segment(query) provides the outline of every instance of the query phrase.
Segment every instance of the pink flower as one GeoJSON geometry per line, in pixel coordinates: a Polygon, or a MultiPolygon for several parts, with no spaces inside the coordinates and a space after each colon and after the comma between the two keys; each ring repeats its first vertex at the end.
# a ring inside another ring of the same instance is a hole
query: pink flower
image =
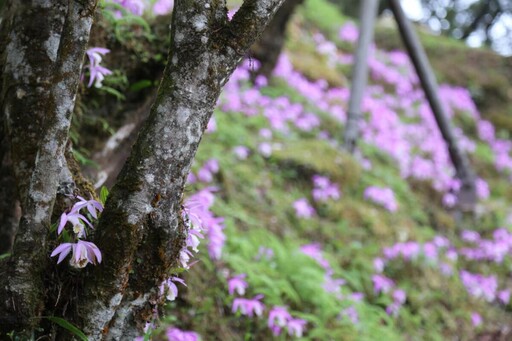
{"type": "Polygon", "coordinates": [[[79,201],[73,205],[71,212],[76,211],[74,212],[79,212],[81,209],[85,207],[94,219],[98,219],[97,212],[102,212],[103,208],[102,204],[95,200],[86,200],[82,197],[81,196],[77,196],[77,198],[81,200],[79,201]]]}
{"type": "Polygon", "coordinates": [[[483,321],[479,313],[473,312],[471,315],[471,321],[474,327],[477,327],[481,325],[483,321]]]}
{"type": "Polygon", "coordinates": [[[139,16],[143,14],[145,6],[145,4],[143,0],[114,0],[112,1],[121,5],[134,14],[139,16]]]}
{"type": "Polygon", "coordinates": [[[368,199],[377,204],[383,207],[389,211],[394,213],[398,209],[398,205],[395,199],[394,193],[391,188],[382,188],[374,186],[369,186],[371,187],[366,188],[364,192],[364,199],[368,199]]]}
{"type": "Polygon", "coordinates": [[[263,295],[258,295],[251,299],[239,298],[235,298],[232,305],[232,312],[235,313],[239,310],[242,315],[250,316],[248,317],[254,317],[252,315],[261,316],[265,307],[263,303],[259,301],[263,298],[263,295]]]}
{"type": "Polygon", "coordinates": [[[385,265],[385,263],[383,259],[381,258],[376,258],[373,260],[373,264],[374,270],[378,273],[382,273],[384,269],[385,265]]]}
{"type": "Polygon", "coordinates": [[[168,339],[168,341],[199,341],[199,336],[196,332],[190,331],[184,331],[174,327],[172,328],[168,328],[166,331],[166,335],[168,339]]]}
{"type": "Polygon", "coordinates": [[[173,8],[174,4],[174,0],[159,0],[154,4],[153,9],[153,13],[156,15],[165,15],[171,12],[173,8]]]}
{"type": "Polygon", "coordinates": [[[233,149],[233,150],[238,159],[243,160],[247,159],[247,158],[249,154],[249,150],[247,147],[243,146],[238,146],[233,149]]]}
{"type": "Polygon", "coordinates": [[[288,334],[291,336],[302,337],[307,321],[306,321],[302,319],[290,319],[287,324],[288,334]]]}
{"type": "Polygon", "coordinates": [[[268,320],[268,327],[272,330],[274,335],[277,336],[280,334],[282,327],[285,327],[288,322],[292,317],[285,307],[275,306],[270,310],[268,320]]]}
{"type": "Polygon", "coordinates": [[[101,263],[102,259],[101,253],[97,246],[91,242],[83,241],[79,239],[77,243],[64,243],[55,248],[50,256],[53,257],[59,255],[57,263],[58,264],[72,251],[74,252],[70,261],[70,265],[79,268],[83,268],[89,263],[96,264],[97,263],[101,263]]]}
{"type": "Polygon", "coordinates": [[[228,280],[228,291],[230,295],[233,295],[235,291],[240,295],[244,295],[245,293],[246,288],[248,287],[248,283],[244,280],[246,276],[246,274],[242,274],[240,275],[234,276],[234,277],[228,280]]]}
{"type": "Polygon", "coordinates": [[[68,222],[72,225],[74,234],[75,233],[80,237],[85,236],[85,231],[84,222],[92,228],[91,223],[82,215],[75,211],[71,211],[70,213],[63,213],[60,218],[60,222],[58,227],[57,232],[60,235],[65,226],[68,222]]]}
{"type": "Polygon", "coordinates": [[[160,286],[160,295],[164,295],[167,291],[166,299],[170,301],[174,301],[178,295],[178,289],[174,282],[176,282],[186,286],[185,281],[177,277],[170,277],[170,278],[164,281],[160,286]]]}
{"type": "Polygon", "coordinates": [[[498,292],[498,299],[502,304],[506,305],[508,304],[510,300],[510,296],[511,294],[509,290],[503,290],[498,292]]]}
{"type": "Polygon", "coordinates": [[[339,37],[341,40],[346,41],[352,43],[356,42],[359,36],[359,32],[357,27],[354,23],[350,22],[348,22],[343,26],[342,26],[339,32],[339,37]]]}
{"type": "Polygon", "coordinates": [[[377,274],[372,276],[372,280],[374,285],[374,291],[376,294],[389,292],[394,286],[394,282],[390,279],[382,275],[377,275],[377,274]]]}
{"type": "Polygon", "coordinates": [[[306,198],[302,198],[297,200],[293,203],[293,204],[295,211],[297,217],[302,218],[311,218],[314,214],[315,216],[316,212],[314,208],[309,204],[306,198]]]}
{"type": "Polygon", "coordinates": [[[340,318],[347,318],[354,324],[358,324],[359,322],[359,316],[357,311],[355,307],[354,306],[350,306],[350,307],[343,309],[340,314],[340,318]]]}
{"type": "Polygon", "coordinates": [[[102,82],[105,76],[112,74],[112,71],[106,68],[99,65],[102,60],[103,55],[110,52],[110,50],[105,48],[97,47],[93,47],[95,48],[87,49],[86,53],[89,59],[90,63],[87,67],[89,68],[90,74],[89,84],[86,86],[91,87],[94,82],[95,87],[99,88],[102,86],[102,82]]]}

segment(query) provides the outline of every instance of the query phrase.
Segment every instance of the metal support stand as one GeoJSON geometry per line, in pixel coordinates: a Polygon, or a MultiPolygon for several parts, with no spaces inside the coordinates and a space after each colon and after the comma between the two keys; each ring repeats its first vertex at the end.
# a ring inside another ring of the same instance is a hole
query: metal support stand
{"type": "MultiPolygon", "coordinates": [[[[440,101],[437,82],[425,52],[411,23],[406,17],[398,0],[389,0],[390,5],[406,48],[418,75],[423,89],[428,100],[440,131],[447,145],[450,157],[456,172],[457,178],[461,181],[462,185],[458,195],[458,206],[463,211],[472,211],[476,202],[475,176],[471,168],[467,157],[458,146],[452,125],[440,101]]],[[[361,8],[361,34],[356,55],[356,62],[353,77],[352,91],[350,96],[349,107],[345,137],[345,148],[352,153],[359,134],[357,127],[361,109],[362,96],[367,79],[367,69],[368,59],[366,53],[371,42],[371,34],[368,35],[367,30],[373,31],[376,18],[376,11],[370,6],[370,2],[377,7],[379,0],[373,1],[363,1],[361,8]]]]}
{"type": "Polygon", "coordinates": [[[347,119],[345,128],[344,143],[345,148],[352,154],[354,151],[359,134],[359,128],[358,126],[361,114],[361,108],[364,91],[367,85],[368,75],[368,53],[373,39],[375,20],[377,16],[379,0],[363,0],[360,9],[360,19],[359,36],[357,48],[355,56],[355,64],[353,69],[352,80],[347,119]]]}

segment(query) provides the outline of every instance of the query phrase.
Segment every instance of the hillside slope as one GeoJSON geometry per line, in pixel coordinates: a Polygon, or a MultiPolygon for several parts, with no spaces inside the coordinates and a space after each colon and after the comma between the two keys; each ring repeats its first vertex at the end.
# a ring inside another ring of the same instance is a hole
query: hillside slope
{"type": "MultiPolygon", "coordinates": [[[[377,43],[370,65],[372,79],[363,103],[365,115],[358,152],[352,157],[341,150],[349,91],[348,86],[357,28],[324,0],[308,0],[290,25],[287,46],[271,79],[257,78],[252,85],[249,74],[258,67],[256,60],[245,59],[226,85],[193,167],[184,205],[194,231],[193,244],[201,243],[197,251],[192,248],[187,256],[199,261],[188,269],[178,269],[162,290],[170,299],[164,315],[158,313],[150,324],[161,325],[156,330],[148,329],[147,338],[181,340],[198,335],[204,340],[283,340],[291,338],[314,340],[460,340],[509,339],[512,320],[510,300],[511,280],[512,221],[510,180],[512,143],[507,140],[512,132],[511,104],[512,94],[511,61],[485,50],[472,50],[446,38],[422,36],[439,78],[441,95],[457,130],[460,145],[469,155],[478,176],[479,205],[474,215],[460,215],[453,211],[458,186],[448,155],[410,63],[397,42],[395,31],[381,26],[377,32],[377,43]]],[[[139,51],[146,65],[134,71],[128,59],[120,68],[132,84],[140,84],[126,102],[114,102],[97,95],[95,104],[110,101],[109,110],[123,112],[130,106],[144,106],[140,99],[151,94],[162,59],[159,52],[126,39],[117,53],[139,51]]],[[[99,33],[92,41],[99,43],[113,38],[99,33]]],[[[120,113],[109,124],[117,129],[120,113]]],[[[81,141],[88,148],[95,149],[93,141],[81,141]]]]}

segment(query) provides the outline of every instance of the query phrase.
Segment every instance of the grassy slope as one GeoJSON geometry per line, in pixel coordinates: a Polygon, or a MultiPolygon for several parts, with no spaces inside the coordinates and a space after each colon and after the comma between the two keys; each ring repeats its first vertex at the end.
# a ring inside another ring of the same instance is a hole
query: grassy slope
{"type": "MultiPolygon", "coordinates": [[[[197,157],[199,165],[209,158],[218,158],[221,169],[215,180],[219,190],[214,208],[215,214],[225,217],[227,241],[222,262],[213,263],[202,248],[201,261],[185,275],[188,287],[176,302],[169,304],[169,316],[164,319],[165,323],[197,331],[206,340],[267,340],[272,338],[264,320],[250,319],[230,313],[232,298],[228,295],[225,276],[227,269],[233,274],[246,273],[249,284],[248,298],[262,292],[266,306],[287,305],[294,316],[309,320],[307,338],[321,340],[445,340],[458,336],[465,340],[473,337],[482,330],[494,331],[510,323],[512,315],[506,314],[504,308],[469,299],[459,279],[442,277],[432,266],[396,263],[385,272],[409,293],[407,302],[397,318],[390,318],[383,309],[390,303],[389,297],[375,297],[371,280],[373,258],[381,254],[381,248],[403,240],[427,241],[437,234],[446,235],[456,243],[457,225],[440,205],[440,200],[427,184],[408,182],[402,179],[392,160],[374,148],[367,146],[365,151],[374,165],[373,171],[363,171],[356,161],[333,147],[306,134],[289,137],[276,136],[282,148],[266,160],[256,152],[259,129],[267,127],[267,123],[259,116],[249,118],[216,110],[218,131],[204,137],[197,157]],[[321,243],[337,277],[343,277],[347,282],[344,293],[363,292],[367,298],[357,306],[361,323],[357,325],[338,319],[340,310],[349,306],[347,302],[339,303],[323,290],[324,271],[315,261],[299,252],[299,246],[313,242],[321,243]],[[313,219],[297,219],[291,204],[298,198],[311,196],[311,174],[326,174],[341,186],[343,197],[340,201],[317,205],[318,218],[313,219]],[[400,207],[396,214],[392,214],[362,199],[362,192],[368,185],[385,185],[394,188],[400,207]],[[469,320],[469,313],[474,310],[481,312],[486,323],[484,329],[475,331],[469,320]],[[239,161],[233,156],[232,147],[245,144],[253,151],[247,160],[239,161]],[[271,248],[276,256],[270,260],[255,261],[260,246],[271,248]]],[[[511,95],[510,61],[483,50],[472,50],[444,38],[422,35],[428,52],[441,80],[471,88],[484,115],[506,128],[500,133],[512,132],[512,123],[503,104],[511,95]]],[[[346,85],[350,69],[334,70],[328,68],[321,56],[315,54],[314,47],[301,39],[304,32],[320,30],[332,39],[346,19],[324,0],[307,0],[290,29],[290,38],[287,44],[294,66],[312,79],[326,79],[333,85],[346,85]]],[[[474,161],[475,167],[492,185],[492,199],[482,205],[485,215],[465,221],[465,227],[484,232],[503,223],[505,209],[512,197],[505,179],[496,175],[485,144],[479,143],[474,161]]],[[[306,101],[281,82],[275,80],[265,90],[269,96],[290,96],[296,101],[306,101]]],[[[380,27],[377,33],[378,44],[389,49],[400,47],[394,31],[380,27]]],[[[323,123],[330,132],[341,138],[343,127],[331,121],[323,123]]],[[[481,271],[496,271],[504,278],[508,273],[507,267],[491,268],[482,264],[481,271]]]]}

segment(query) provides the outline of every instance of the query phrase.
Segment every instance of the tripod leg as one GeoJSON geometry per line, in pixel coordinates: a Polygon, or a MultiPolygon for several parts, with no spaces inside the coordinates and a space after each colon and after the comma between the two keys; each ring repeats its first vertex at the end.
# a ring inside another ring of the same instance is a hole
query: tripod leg
{"type": "Polygon", "coordinates": [[[456,171],[456,176],[462,183],[461,189],[459,193],[459,208],[464,211],[471,211],[476,203],[475,182],[475,176],[471,168],[467,157],[459,147],[456,140],[452,124],[445,111],[438,95],[438,87],[436,79],[429,62],[426,54],[412,25],[405,15],[400,4],[399,0],[389,0],[390,6],[398,25],[400,33],[418,75],[426,96],[428,100],[441,133],[447,145],[450,157],[456,171]]]}
{"type": "Polygon", "coordinates": [[[345,127],[344,144],[345,149],[353,154],[359,135],[359,122],[361,114],[361,106],[365,88],[366,88],[368,75],[368,54],[370,46],[373,40],[374,28],[377,15],[379,0],[362,0],[360,10],[360,23],[359,36],[355,59],[355,64],[353,69],[352,80],[347,118],[347,122],[345,127]]]}

